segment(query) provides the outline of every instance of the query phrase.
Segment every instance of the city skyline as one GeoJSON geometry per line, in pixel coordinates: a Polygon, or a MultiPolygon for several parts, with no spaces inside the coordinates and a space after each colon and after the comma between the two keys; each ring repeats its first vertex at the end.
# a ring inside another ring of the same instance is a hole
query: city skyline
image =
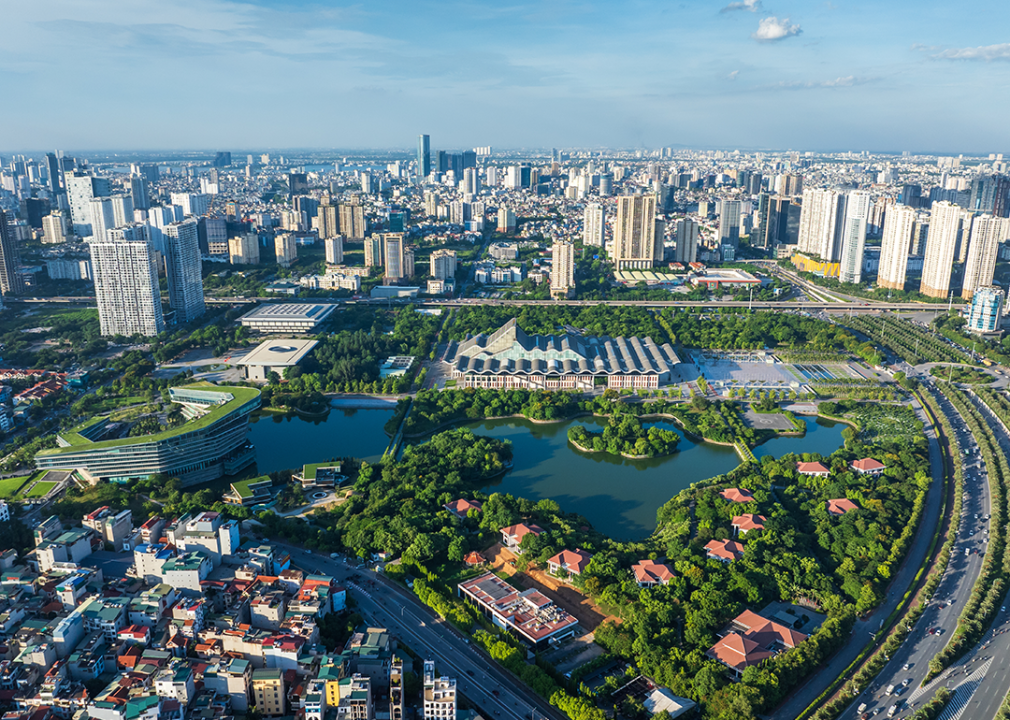
{"type": "Polygon", "coordinates": [[[18,99],[0,122],[0,134],[10,139],[7,152],[56,147],[92,149],[227,147],[298,148],[415,148],[419,131],[431,135],[433,147],[684,147],[734,149],[955,153],[1001,152],[1004,89],[1010,81],[1010,45],[999,32],[1008,8],[994,2],[980,3],[970,15],[951,5],[890,3],[708,2],[658,8],[637,3],[522,4],[496,9],[472,3],[398,3],[379,10],[357,6],[289,6],[267,0],[115,4],[91,0],[49,5],[43,13],[31,5],[5,3],[9,39],[0,55],[0,75],[10,96],[18,99]],[[276,88],[276,97],[314,97],[313,112],[291,114],[279,125],[270,113],[252,113],[250,88],[276,88]],[[184,88],[194,113],[150,114],[138,124],[132,110],[152,102],[151,85],[162,82],[184,88]],[[114,73],[120,90],[113,97],[84,90],[102,73],[114,73]],[[34,110],[51,104],[55,88],[68,111],[49,115],[34,110]],[[991,19],[981,28],[967,20],[977,14],[991,19]],[[516,113],[534,116],[537,122],[515,122],[516,113]],[[972,112],[985,96],[987,112],[972,112]]]}

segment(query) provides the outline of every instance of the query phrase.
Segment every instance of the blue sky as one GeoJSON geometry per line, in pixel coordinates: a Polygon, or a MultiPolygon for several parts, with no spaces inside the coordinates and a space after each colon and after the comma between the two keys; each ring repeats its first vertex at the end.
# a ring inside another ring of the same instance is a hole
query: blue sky
{"type": "Polygon", "coordinates": [[[712,148],[1010,153],[1010,3],[812,0],[574,1],[509,2],[372,0],[368,3],[201,0],[0,0],[5,29],[0,49],[0,89],[6,99],[0,117],[0,144],[8,149],[337,148],[412,147],[418,132],[430,133],[433,147],[656,147],[668,145],[712,148]]]}

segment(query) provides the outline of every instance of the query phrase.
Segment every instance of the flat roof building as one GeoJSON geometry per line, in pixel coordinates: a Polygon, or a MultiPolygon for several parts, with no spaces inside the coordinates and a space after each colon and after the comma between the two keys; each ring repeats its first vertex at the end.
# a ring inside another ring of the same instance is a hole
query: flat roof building
{"type": "Polygon", "coordinates": [[[294,366],[301,362],[319,342],[312,339],[271,339],[263,342],[236,363],[245,369],[245,377],[250,380],[265,382],[272,371],[282,375],[285,368],[294,366]]]}
{"type": "Polygon", "coordinates": [[[335,304],[284,303],[276,304],[263,304],[239,318],[241,324],[253,331],[267,333],[312,333],[336,308],[335,304]]]}
{"type": "Polygon", "coordinates": [[[458,594],[477,608],[496,625],[510,632],[535,649],[542,649],[552,643],[574,634],[578,620],[537,590],[532,588],[521,592],[496,576],[492,571],[458,585],[458,594]]]}

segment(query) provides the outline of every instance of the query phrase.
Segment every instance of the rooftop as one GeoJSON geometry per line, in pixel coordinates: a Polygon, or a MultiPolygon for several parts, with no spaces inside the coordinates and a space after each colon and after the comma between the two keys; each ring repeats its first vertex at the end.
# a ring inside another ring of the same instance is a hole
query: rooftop
{"type": "Polygon", "coordinates": [[[291,321],[312,322],[316,323],[320,322],[336,309],[336,305],[330,304],[288,303],[278,303],[276,304],[262,304],[239,318],[240,321],[280,322],[291,321]]]}
{"type": "Polygon", "coordinates": [[[302,360],[319,342],[313,339],[296,339],[285,338],[266,340],[259,345],[242,358],[237,364],[241,366],[293,366],[302,360]]]}

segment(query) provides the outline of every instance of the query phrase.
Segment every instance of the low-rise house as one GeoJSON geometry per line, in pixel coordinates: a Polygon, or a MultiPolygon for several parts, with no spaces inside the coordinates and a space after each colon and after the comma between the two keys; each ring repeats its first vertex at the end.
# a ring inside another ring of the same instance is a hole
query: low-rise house
{"type": "Polygon", "coordinates": [[[471,509],[479,513],[482,511],[482,503],[475,500],[458,499],[443,506],[446,509],[458,518],[465,519],[471,509]]]}
{"type": "Polygon", "coordinates": [[[735,516],[732,521],[732,526],[735,533],[742,536],[753,530],[763,530],[765,526],[764,523],[766,520],[765,516],[754,514],[744,514],[739,516],[735,516]]]}
{"type": "Polygon", "coordinates": [[[744,547],[741,543],[730,540],[711,540],[705,547],[707,558],[726,563],[730,563],[743,558],[744,553],[744,547]]]}
{"type": "Polygon", "coordinates": [[[746,667],[757,664],[789,649],[795,648],[799,643],[805,640],[807,636],[788,627],[767,619],[751,611],[745,611],[734,619],[729,627],[721,636],[718,642],[707,651],[707,656],[721,663],[732,670],[737,677],[741,676],[746,667]]]}
{"type": "Polygon", "coordinates": [[[563,550],[548,560],[548,569],[551,574],[557,575],[562,572],[576,576],[581,575],[588,565],[591,559],[591,554],[576,547],[575,551],[563,550]]]}
{"type": "Polygon", "coordinates": [[[839,498],[835,499],[829,499],[826,503],[826,507],[829,514],[836,516],[841,516],[853,510],[857,510],[859,507],[856,503],[846,498],[839,498]]]}
{"type": "Polygon", "coordinates": [[[870,458],[863,458],[852,463],[851,466],[855,471],[861,474],[867,474],[875,476],[882,474],[886,468],[885,465],[874,459],[870,458]]]}
{"type": "Polygon", "coordinates": [[[828,477],[830,474],[830,469],[820,462],[799,462],[797,465],[797,472],[801,475],[823,477],[828,477]]]}
{"type": "Polygon", "coordinates": [[[752,492],[748,490],[739,488],[729,488],[720,492],[720,496],[727,501],[738,503],[745,503],[753,501],[754,497],[752,492]]]}
{"type": "Polygon", "coordinates": [[[526,535],[531,534],[538,536],[543,533],[543,530],[535,524],[518,523],[501,529],[502,539],[502,543],[507,549],[516,554],[521,554],[520,544],[522,540],[526,535]]]}
{"type": "Polygon", "coordinates": [[[648,559],[644,559],[632,566],[632,571],[639,587],[650,587],[668,584],[675,576],[673,569],[667,564],[661,563],[648,559]]]}

